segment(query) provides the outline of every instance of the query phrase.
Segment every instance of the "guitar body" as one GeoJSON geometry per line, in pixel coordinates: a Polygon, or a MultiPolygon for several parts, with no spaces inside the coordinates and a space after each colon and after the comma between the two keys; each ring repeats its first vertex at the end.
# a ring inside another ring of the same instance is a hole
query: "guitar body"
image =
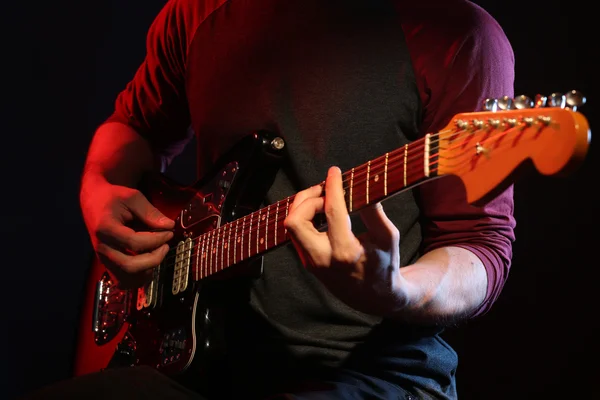
{"type": "Polygon", "coordinates": [[[184,382],[189,379],[196,382],[210,366],[214,365],[225,351],[221,322],[224,317],[227,287],[259,276],[262,271],[262,257],[256,257],[201,281],[192,277],[193,264],[199,262],[200,252],[191,245],[191,238],[204,234],[259,208],[279,168],[283,141],[265,132],[258,132],[247,137],[222,158],[211,174],[193,186],[181,186],[159,174],[146,176],[140,188],[154,206],[176,222],[174,237],[169,244],[171,249],[162,264],[154,270],[154,279],[141,288],[124,290],[119,288],[109,272],[96,257],[93,261],[87,283],[80,324],[74,371],[77,376],[116,366],[147,365],[184,382]]]}

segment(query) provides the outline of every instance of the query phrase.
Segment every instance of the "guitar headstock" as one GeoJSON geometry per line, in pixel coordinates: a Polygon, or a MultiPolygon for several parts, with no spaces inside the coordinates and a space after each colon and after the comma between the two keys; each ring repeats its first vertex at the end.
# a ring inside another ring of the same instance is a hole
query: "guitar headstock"
{"type": "Polygon", "coordinates": [[[556,175],[570,172],[581,164],[587,153],[591,137],[588,120],[577,110],[586,103],[586,98],[579,92],[574,90],[565,94],[554,93],[549,96],[538,95],[533,99],[523,95],[515,98],[503,97],[499,99],[487,99],[484,104],[484,111],[457,114],[445,128],[438,133],[438,174],[455,174],[462,179],[467,191],[467,198],[469,202],[477,201],[508,178],[525,161],[530,159],[539,173],[546,175],[556,175]]]}

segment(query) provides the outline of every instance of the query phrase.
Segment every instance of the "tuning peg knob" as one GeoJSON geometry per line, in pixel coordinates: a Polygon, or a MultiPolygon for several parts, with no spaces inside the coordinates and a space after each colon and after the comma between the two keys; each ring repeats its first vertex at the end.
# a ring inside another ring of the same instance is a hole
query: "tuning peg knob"
{"type": "Polygon", "coordinates": [[[498,107],[502,110],[510,110],[515,109],[514,100],[508,96],[504,96],[498,100],[498,107]]]}
{"type": "Polygon", "coordinates": [[[566,104],[566,96],[560,93],[555,93],[551,94],[548,100],[548,106],[551,107],[557,107],[564,108],[566,104]]]}
{"type": "Polygon", "coordinates": [[[484,101],[484,109],[487,111],[496,112],[498,109],[498,99],[493,98],[489,98],[484,101]]]}
{"type": "Polygon", "coordinates": [[[516,98],[515,97],[514,104],[516,109],[523,109],[532,108],[534,104],[532,100],[527,96],[523,95],[521,95],[516,98]]]}
{"type": "Polygon", "coordinates": [[[547,97],[543,95],[539,94],[538,93],[535,97],[535,99],[534,103],[535,103],[534,107],[537,108],[542,108],[546,106],[547,102],[547,97]]]}
{"type": "Polygon", "coordinates": [[[576,90],[573,90],[565,94],[565,98],[566,106],[574,111],[576,111],[578,107],[579,107],[583,106],[586,102],[586,97],[580,92],[576,90]]]}

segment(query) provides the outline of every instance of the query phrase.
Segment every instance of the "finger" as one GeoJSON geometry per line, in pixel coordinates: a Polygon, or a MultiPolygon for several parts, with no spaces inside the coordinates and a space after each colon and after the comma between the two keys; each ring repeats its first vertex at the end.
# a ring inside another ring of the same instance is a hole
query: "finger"
{"type": "Polygon", "coordinates": [[[146,232],[138,232],[124,225],[119,221],[114,219],[99,229],[97,233],[98,239],[103,242],[122,250],[128,250],[136,253],[150,251],[157,248],[171,240],[174,234],[170,231],[146,232]]]}
{"type": "Polygon", "coordinates": [[[137,274],[156,267],[162,262],[169,249],[169,246],[165,244],[150,252],[137,255],[128,255],[105,244],[98,245],[97,253],[103,262],[112,264],[127,274],[137,274]]]}
{"type": "Polygon", "coordinates": [[[367,207],[360,211],[360,215],[363,222],[369,233],[370,240],[375,242],[375,244],[383,248],[392,248],[398,246],[400,239],[400,235],[399,231],[393,222],[386,215],[381,203],[376,203],[367,207]]]}
{"type": "Polygon", "coordinates": [[[288,214],[291,214],[305,199],[312,198],[321,197],[323,190],[322,184],[318,184],[302,191],[297,193],[294,197],[292,204],[290,205],[288,214]]]}
{"type": "Polygon", "coordinates": [[[314,198],[306,198],[301,204],[297,205],[293,213],[290,213],[284,221],[285,226],[303,245],[311,239],[310,235],[318,234],[319,233],[312,222],[316,214],[323,211],[324,203],[324,198],[320,197],[314,198]]]}
{"type": "Polygon", "coordinates": [[[330,266],[332,250],[326,233],[320,232],[316,229],[312,221],[315,215],[323,211],[324,200],[321,196],[316,198],[308,198],[298,205],[294,213],[289,216],[284,222],[288,229],[291,239],[305,266],[325,267],[330,266]]]}
{"type": "Polygon", "coordinates": [[[324,209],[327,221],[330,241],[333,248],[342,248],[354,243],[356,239],[352,232],[350,219],[345,201],[341,170],[337,167],[330,167],[325,185],[326,195],[325,193],[324,209]]]}
{"type": "Polygon", "coordinates": [[[148,226],[148,227],[156,229],[173,229],[175,225],[174,221],[163,214],[149,202],[147,198],[140,192],[136,191],[131,197],[126,200],[126,204],[134,215],[148,226]]]}

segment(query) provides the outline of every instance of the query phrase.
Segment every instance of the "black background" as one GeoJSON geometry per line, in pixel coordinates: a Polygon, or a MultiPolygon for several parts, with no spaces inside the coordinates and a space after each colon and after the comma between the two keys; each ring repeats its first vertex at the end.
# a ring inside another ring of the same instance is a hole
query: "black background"
{"type": "MultiPolygon", "coordinates": [[[[2,156],[2,249],[1,346],[1,396],[10,397],[70,376],[76,337],[76,323],[91,249],[78,207],[78,184],[86,150],[94,130],[111,112],[115,95],[131,77],[144,55],[145,32],[165,0],[108,0],[93,2],[60,0],[18,2],[2,8],[2,44],[2,156]]],[[[513,266],[508,282],[495,308],[485,317],[449,331],[446,336],[460,354],[459,393],[462,399],[592,398],[596,394],[599,354],[596,335],[598,259],[595,255],[598,196],[593,185],[597,185],[598,156],[593,144],[583,167],[567,178],[531,176],[516,184],[517,240],[515,244],[513,266]]],[[[487,1],[478,1],[500,22],[513,45],[516,58],[516,93],[531,95],[578,89],[587,94],[588,104],[580,110],[588,117],[594,133],[598,97],[592,89],[592,78],[597,66],[597,46],[591,38],[596,25],[591,6],[574,1],[487,1]]],[[[191,146],[170,172],[182,180],[192,179],[194,163],[191,146]]]]}

